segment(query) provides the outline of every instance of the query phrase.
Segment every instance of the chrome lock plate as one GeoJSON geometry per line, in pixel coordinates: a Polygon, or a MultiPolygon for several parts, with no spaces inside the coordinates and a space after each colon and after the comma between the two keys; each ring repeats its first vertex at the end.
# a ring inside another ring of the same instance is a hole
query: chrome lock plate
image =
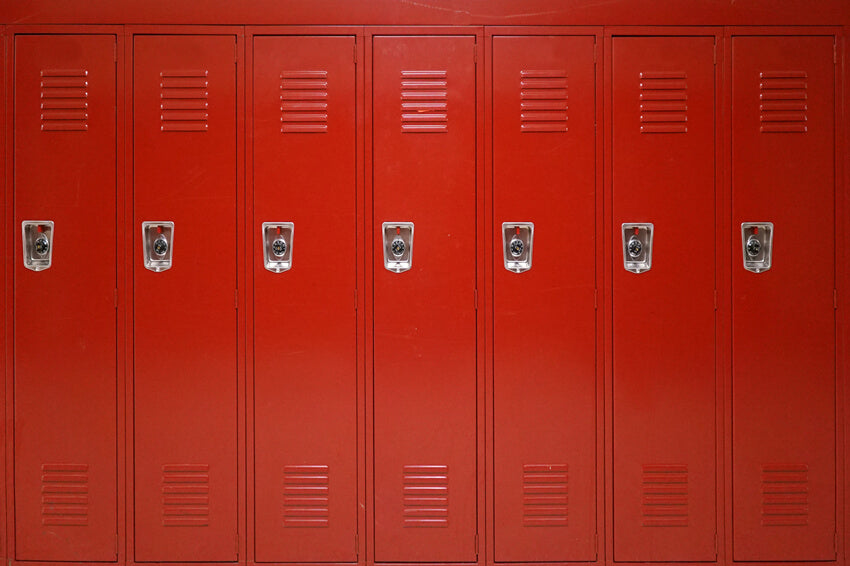
{"type": "Polygon", "coordinates": [[[504,222],[502,225],[502,233],[504,264],[505,269],[512,272],[519,273],[530,270],[532,266],[533,236],[534,226],[533,222],[504,222]]]}
{"type": "Polygon", "coordinates": [[[174,234],[174,222],[168,221],[153,221],[142,223],[143,250],[144,258],[144,265],[146,269],[156,272],[166,271],[172,267],[173,240],[174,234]]]}
{"type": "Polygon", "coordinates": [[[628,271],[638,274],[647,271],[651,269],[652,255],[652,243],[654,228],[653,223],[622,223],[623,254],[624,268],[628,271]]]}
{"type": "Polygon", "coordinates": [[[403,272],[409,270],[412,266],[413,237],[414,225],[412,222],[383,222],[382,228],[384,255],[384,265],[387,270],[397,273],[403,272]]]}
{"type": "Polygon", "coordinates": [[[742,242],[743,263],[746,270],[756,273],[760,273],[771,269],[772,251],[772,242],[774,226],[772,222],[746,222],[741,224],[742,242]]]}
{"type": "Polygon", "coordinates": [[[290,222],[264,222],[262,225],[262,237],[263,243],[264,265],[266,270],[276,273],[280,273],[291,269],[292,265],[293,244],[294,232],[294,223],[290,222]]]}
{"type": "Polygon", "coordinates": [[[52,264],[53,238],[54,225],[53,221],[48,221],[22,221],[23,259],[25,268],[35,271],[41,271],[50,268],[52,264]]]}

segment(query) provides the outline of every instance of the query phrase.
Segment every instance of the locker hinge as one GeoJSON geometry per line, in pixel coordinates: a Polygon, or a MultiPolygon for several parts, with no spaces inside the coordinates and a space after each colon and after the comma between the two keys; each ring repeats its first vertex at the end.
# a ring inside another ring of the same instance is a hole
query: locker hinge
{"type": "Polygon", "coordinates": [[[359,533],[355,532],[355,555],[358,560],[359,558],[359,533]]]}
{"type": "Polygon", "coordinates": [[[117,63],[118,61],[117,46],[117,42],[113,44],[113,48],[114,62],[117,63]]]}
{"type": "Polygon", "coordinates": [[[114,290],[114,307],[117,309],[119,305],[119,295],[118,290],[116,287],[114,290]]]}
{"type": "Polygon", "coordinates": [[[598,290],[596,289],[594,289],[594,309],[597,310],[598,308],[598,290]]]}
{"type": "Polygon", "coordinates": [[[117,561],[117,559],[119,551],[119,536],[116,532],[115,537],[114,554],[117,561]]]}
{"type": "Polygon", "coordinates": [[[355,311],[358,310],[358,293],[356,288],[354,291],[354,307],[355,311]]]}
{"type": "Polygon", "coordinates": [[[718,296],[716,288],[714,291],[714,310],[716,311],[718,308],[718,296]]]}
{"type": "Polygon", "coordinates": [[[476,63],[478,62],[478,46],[476,43],[473,47],[473,62],[476,63]]]}
{"type": "Polygon", "coordinates": [[[599,551],[599,538],[598,533],[594,533],[594,546],[595,558],[598,559],[599,551]]]}
{"type": "Polygon", "coordinates": [[[837,64],[838,57],[837,54],[837,44],[834,40],[833,48],[834,60],[834,64],[837,64]]]}
{"type": "Polygon", "coordinates": [[[479,552],[479,536],[477,532],[475,535],[475,551],[476,559],[478,558],[479,552]]]}
{"type": "Polygon", "coordinates": [[[234,63],[237,64],[238,62],[238,42],[235,41],[234,44],[234,63]]]}
{"type": "Polygon", "coordinates": [[[839,539],[837,531],[835,532],[834,533],[834,548],[835,556],[837,559],[839,544],[839,539]]]}
{"type": "Polygon", "coordinates": [[[474,291],[474,306],[475,310],[478,310],[478,292],[476,288],[474,291]]]}
{"type": "Polygon", "coordinates": [[[235,289],[234,300],[234,308],[238,310],[239,294],[238,289],[239,288],[235,289]]]}
{"type": "Polygon", "coordinates": [[[240,534],[236,533],[235,540],[235,549],[236,555],[238,558],[239,550],[239,535],[240,534]]]}
{"type": "Polygon", "coordinates": [[[356,63],[357,63],[357,47],[359,47],[355,44],[353,47],[353,62],[356,63]]]}
{"type": "Polygon", "coordinates": [[[714,534],[714,543],[715,555],[715,559],[716,561],[719,551],[719,544],[718,535],[716,531],[714,534]]]}
{"type": "Polygon", "coordinates": [[[838,310],[838,296],[837,289],[834,289],[834,309],[838,310]]]}
{"type": "Polygon", "coordinates": [[[597,43],[594,43],[593,54],[593,61],[595,65],[597,62],[597,43]]]}
{"type": "Polygon", "coordinates": [[[713,64],[716,65],[717,65],[717,44],[715,43],[713,47],[713,64]]]}

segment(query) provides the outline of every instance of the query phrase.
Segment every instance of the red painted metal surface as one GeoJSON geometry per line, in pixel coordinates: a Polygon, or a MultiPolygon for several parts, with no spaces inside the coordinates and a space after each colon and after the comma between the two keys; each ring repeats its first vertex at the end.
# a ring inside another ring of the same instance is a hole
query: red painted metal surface
{"type": "Polygon", "coordinates": [[[14,328],[15,558],[19,560],[84,561],[112,561],[116,559],[117,506],[116,403],[116,108],[115,35],[34,35],[15,38],[15,109],[14,168],[15,230],[10,230],[14,243],[15,324],[14,328]],[[51,268],[36,272],[23,267],[20,225],[25,220],[54,221],[53,255],[51,268]]]}
{"type": "Polygon", "coordinates": [[[133,60],[134,92],[134,251],[135,295],[134,333],[135,561],[234,561],[236,557],[237,515],[237,330],[236,318],[237,244],[236,213],[236,36],[138,36],[134,38],[133,60]],[[145,221],[174,221],[173,268],[157,273],[144,269],[140,224],[145,221]],[[191,120],[179,120],[189,114],[162,112],[162,103],[175,98],[205,109],[192,111],[191,120]]]}
{"type": "Polygon", "coordinates": [[[613,91],[613,232],[613,389],[614,559],[618,561],[710,561],[715,559],[715,263],[714,104],[715,96],[714,37],[613,38],[613,91]],[[621,223],[654,223],[651,270],[636,275],[623,269],[621,223]]]}
{"type": "Polygon", "coordinates": [[[596,448],[595,249],[595,37],[530,36],[502,37],[493,37],[493,139],[494,391],[495,561],[590,561],[595,558],[596,508],[596,448]],[[534,222],[532,266],[528,272],[514,273],[503,268],[502,222],[534,222]]]}
{"type": "Polygon", "coordinates": [[[835,343],[834,144],[835,135],[833,37],[738,37],[732,37],[732,237],[734,249],[732,271],[732,383],[734,560],[833,560],[835,556],[835,435],[835,343]],[[740,223],[765,221],[774,222],[772,267],[758,274],[743,270],[740,223]]]}
{"type": "Polygon", "coordinates": [[[476,251],[475,147],[476,143],[475,38],[471,36],[425,37],[386,36],[374,38],[372,91],[373,121],[374,365],[375,502],[375,559],[380,562],[411,561],[467,562],[475,560],[476,512],[476,251]],[[397,274],[383,268],[382,222],[414,222],[413,269],[397,274]],[[445,101],[445,108],[417,106],[422,101],[438,105],[445,101]]]}
{"type": "Polygon", "coordinates": [[[356,311],[354,299],[356,287],[355,118],[355,37],[255,36],[253,46],[254,221],[251,228],[257,238],[252,254],[254,269],[254,380],[256,560],[264,562],[354,562],[357,515],[356,311]],[[262,222],[294,222],[291,270],[275,274],[265,269],[260,234],[262,222]]]}

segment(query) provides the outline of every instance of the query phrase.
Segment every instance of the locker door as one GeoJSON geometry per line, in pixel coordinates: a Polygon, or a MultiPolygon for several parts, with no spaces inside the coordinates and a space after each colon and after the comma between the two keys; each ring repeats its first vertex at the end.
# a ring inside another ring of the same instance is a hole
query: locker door
{"type": "Polygon", "coordinates": [[[373,84],[374,164],[374,405],[375,469],[375,560],[383,562],[459,562],[475,560],[476,511],[476,323],[474,301],[476,268],[475,97],[474,36],[386,37],[374,38],[373,84]],[[411,270],[395,273],[384,268],[383,222],[413,222],[415,235],[411,270]]]}
{"type": "Polygon", "coordinates": [[[356,269],[355,82],[354,37],[258,37],[254,39],[254,223],[254,299],[255,523],[257,560],[280,562],[356,562],[357,496],[356,314],[354,300],[356,269]],[[293,222],[291,269],[278,273],[265,269],[262,226],[264,222],[293,222]]]}
{"type": "Polygon", "coordinates": [[[835,554],[835,425],[834,194],[834,91],[833,37],[733,37],[733,144],[733,240],[733,489],[734,559],[766,561],[834,560],[835,554]],[[758,274],[742,268],[741,222],[773,222],[774,228],[771,269],[758,274]]]}
{"type": "Polygon", "coordinates": [[[596,401],[595,221],[595,90],[594,37],[495,37],[493,41],[494,241],[494,324],[495,560],[500,561],[590,561],[595,559],[596,505],[596,401]],[[517,274],[504,268],[503,222],[534,222],[531,269],[517,274]]]}
{"type": "Polygon", "coordinates": [[[139,561],[236,561],[237,520],[237,318],[235,306],[237,252],[236,215],[236,93],[235,38],[231,36],[136,36],[134,40],[134,81],[135,323],[135,558],[139,561]],[[171,242],[172,268],[158,273],[144,268],[142,222],[174,222],[171,242]]]}
{"type": "Polygon", "coordinates": [[[619,37],[613,39],[613,386],[614,558],[618,561],[709,561],[715,559],[715,285],[715,149],[713,37],[619,37]],[[622,223],[654,223],[651,270],[637,274],[624,270],[622,223]]]}
{"type": "Polygon", "coordinates": [[[117,508],[116,401],[116,168],[116,64],[113,56],[117,38],[111,35],[16,36],[15,43],[14,226],[9,230],[15,244],[14,285],[15,559],[20,560],[62,561],[114,561],[116,557],[117,508]],[[49,234],[46,221],[53,221],[51,267],[40,272],[24,268],[21,222],[44,221],[42,234],[49,234]]]}

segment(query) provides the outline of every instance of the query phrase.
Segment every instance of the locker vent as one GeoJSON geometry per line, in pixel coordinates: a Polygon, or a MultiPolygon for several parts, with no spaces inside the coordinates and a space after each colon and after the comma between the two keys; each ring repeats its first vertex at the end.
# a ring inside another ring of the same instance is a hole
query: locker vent
{"type": "Polygon", "coordinates": [[[448,527],[448,466],[442,465],[405,465],[403,469],[403,517],[404,527],[448,527]]]}
{"type": "Polygon", "coordinates": [[[161,72],[161,131],[172,132],[205,132],[208,128],[208,70],[174,70],[161,72]]]}
{"type": "Polygon", "coordinates": [[[163,526],[170,527],[194,527],[209,526],[209,465],[203,464],[171,464],[162,466],[162,491],[163,513],[163,526]]]}
{"type": "Polygon", "coordinates": [[[568,466],[564,464],[525,464],[523,468],[523,525],[527,527],[537,527],[568,526],[568,466]]]}
{"type": "Polygon", "coordinates": [[[84,464],[54,464],[43,464],[41,468],[42,474],[41,496],[42,510],[42,524],[46,526],[86,526],[88,522],[89,498],[89,486],[88,465],[84,464]]]}
{"type": "Polygon", "coordinates": [[[643,72],[639,74],[640,82],[640,133],[687,133],[687,74],[683,72],[662,72],[643,72]]]}
{"type": "Polygon", "coordinates": [[[809,517],[808,502],[809,482],[807,465],[782,465],[772,464],[763,466],[761,479],[762,485],[762,526],[807,526],[809,517]]]}
{"type": "Polygon", "coordinates": [[[447,71],[401,71],[401,78],[401,128],[403,133],[442,133],[447,132],[447,71]]]}
{"type": "Polygon", "coordinates": [[[280,75],[281,133],[326,133],[328,129],[328,75],[327,71],[315,70],[304,71],[284,71],[280,75]]]}
{"type": "Polygon", "coordinates": [[[48,69],[41,71],[40,91],[41,125],[41,131],[87,131],[88,105],[88,71],[83,69],[61,70],[48,69]]]}
{"type": "Polygon", "coordinates": [[[642,469],[642,526],[647,527],[687,527],[689,522],[688,509],[688,465],[644,465],[642,469]]]}
{"type": "Polygon", "coordinates": [[[772,71],[760,73],[760,132],[765,133],[803,133],[807,131],[807,73],[803,71],[772,71]]]}
{"type": "Polygon", "coordinates": [[[521,132],[567,132],[568,107],[567,75],[565,70],[521,70],[520,75],[520,106],[521,132]]]}
{"type": "Polygon", "coordinates": [[[284,467],[284,480],[283,517],[284,527],[329,527],[329,467],[324,465],[291,465],[284,467]]]}

